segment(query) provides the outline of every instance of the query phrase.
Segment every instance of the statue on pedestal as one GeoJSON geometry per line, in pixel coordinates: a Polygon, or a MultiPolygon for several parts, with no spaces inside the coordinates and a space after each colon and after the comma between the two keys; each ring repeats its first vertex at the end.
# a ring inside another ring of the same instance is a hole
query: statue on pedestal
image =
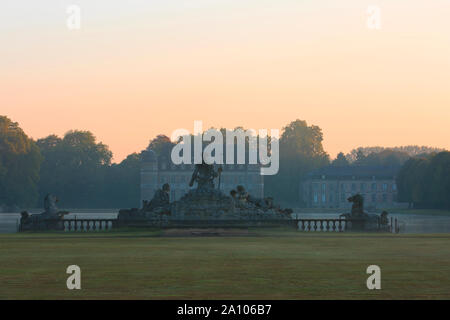
{"type": "Polygon", "coordinates": [[[39,214],[33,214],[31,215],[26,211],[21,212],[20,227],[21,230],[27,230],[48,229],[50,230],[59,229],[62,227],[59,222],[63,220],[64,215],[70,214],[66,211],[60,211],[56,204],[58,201],[57,197],[51,194],[47,194],[44,200],[44,212],[39,214]]]}
{"type": "Polygon", "coordinates": [[[163,213],[170,214],[170,197],[169,199],[170,191],[170,185],[166,182],[162,187],[162,188],[157,190],[154,195],[152,199],[152,200],[144,202],[144,206],[143,207],[144,211],[158,211],[159,213],[163,213]]]}
{"type": "Polygon", "coordinates": [[[347,200],[352,203],[351,212],[342,214],[338,217],[342,218],[343,217],[350,221],[351,221],[351,229],[355,231],[368,230],[376,230],[382,228],[386,228],[388,224],[388,213],[385,211],[379,216],[375,214],[369,214],[364,211],[364,199],[362,195],[358,193],[348,198],[347,200]]]}
{"type": "Polygon", "coordinates": [[[214,166],[206,163],[203,160],[201,164],[196,164],[189,185],[191,188],[196,181],[197,183],[197,189],[202,191],[213,190],[214,188],[214,179],[220,174],[214,170],[214,166]]]}

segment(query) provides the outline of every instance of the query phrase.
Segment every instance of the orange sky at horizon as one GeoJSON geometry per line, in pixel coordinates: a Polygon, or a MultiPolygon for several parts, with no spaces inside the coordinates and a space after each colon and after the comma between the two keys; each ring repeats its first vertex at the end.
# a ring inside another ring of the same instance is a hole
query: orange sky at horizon
{"type": "Polygon", "coordinates": [[[193,131],[194,120],[202,120],[204,130],[212,126],[231,128],[238,126],[255,129],[281,128],[297,118],[321,127],[324,134],[324,148],[333,157],[340,151],[346,153],[359,146],[379,146],[422,145],[450,149],[450,1],[437,0],[428,2],[416,0],[376,1],[381,10],[381,30],[369,30],[366,25],[368,3],[349,0],[344,7],[337,1],[281,1],[228,0],[212,4],[202,0],[176,1],[171,5],[158,1],[147,4],[134,0],[125,5],[118,0],[103,8],[98,2],[78,1],[82,11],[82,25],[80,30],[68,31],[65,25],[67,1],[61,1],[55,7],[50,0],[25,8],[25,3],[19,0],[14,4],[7,4],[0,17],[0,39],[2,46],[0,65],[0,113],[19,123],[27,134],[36,139],[53,133],[61,136],[70,129],[90,130],[113,151],[116,161],[145,148],[150,139],[161,133],[170,136],[175,129],[184,128],[193,131]],[[193,6],[178,7],[176,3],[189,3],[193,6]]]}

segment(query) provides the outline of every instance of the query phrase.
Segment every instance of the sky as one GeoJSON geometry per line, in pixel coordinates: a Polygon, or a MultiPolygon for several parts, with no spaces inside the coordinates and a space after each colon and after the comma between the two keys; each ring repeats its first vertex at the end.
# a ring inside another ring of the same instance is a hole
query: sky
{"type": "Polygon", "coordinates": [[[333,157],[340,151],[347,152],[358,146],[376,146],[425,145],[450,149],[450,0],[444,0],[220,0],[153,0],[149,1],[89,0],[3,0],[0,5],[0,113],[19,123],[28,135],[36,139],[52,134],[62,135],[70,129],[90,130],[114,152],[114,161],[120,161],[129,154],[144,149],[157,134],[171,135],[174,130],[184,128],[193,131],[194,120],[203,120],[204,128],[241,126],[254,129],[281,129],[296,118],[321,127],[324,135],[323,147],[333,157]],[[81,9],[80,29],[72,30],[67,27],[67,7],[73,3],[81,9]],[[368,28],[369,5],[380,9],[380,29],[368,28]]]}

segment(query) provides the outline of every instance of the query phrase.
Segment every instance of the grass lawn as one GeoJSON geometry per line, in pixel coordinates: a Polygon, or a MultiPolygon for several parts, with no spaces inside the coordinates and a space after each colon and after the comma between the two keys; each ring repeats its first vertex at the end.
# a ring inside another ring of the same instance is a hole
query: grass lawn
{"type": "Polygon", "coordinates": [[[289,231],[258,231],[252,236],[230,237],[159,237],[157,232],[141,231],[137,232],[82,234],[16,234],[0,236],[0,299],[226,299],[445,299],[450,299],[450,234],[426,235],[327,233],[304,233],[289,231]],[[73,264],[80,265],[82,290],[67,290],[66,285],[66,267],[73,264]],[[366,267],[373,264],[380,265],[382,290],[367,290],[366,285],[366,267]]]}

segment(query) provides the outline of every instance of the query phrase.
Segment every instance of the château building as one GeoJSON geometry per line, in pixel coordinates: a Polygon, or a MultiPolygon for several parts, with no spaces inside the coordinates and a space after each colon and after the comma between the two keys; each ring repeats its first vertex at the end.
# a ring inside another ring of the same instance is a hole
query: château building
{"type": "Polygon", "coordinates": [[[306,178],[301,184],[300,191],[300,199],[304,202],[307,207],[338,208],[344,208],[352,206],[346,199],[357,193],[361,194],[364,198],[364,204],[366,208],[386,208],[395,206],[397,195],[396,176],[400,167],[394,166],[328,166],[309,173],[306,178]]]}
{"type": "MultiPolygon", "coordinates": [[[[190,190],[189,184],[195,165],[193,164],[184,164],[176,165],[172,163],[170,157],[157,157],[155,153],[151,150],[146,150],[142,152],[141,174],[141,202],[144,200],[151,200],[156,190],[162,187],[163,184],[168,183],[171,189],[170,194],[170,201],[178,200],[190,190]]],[[[252,196],[262,198],[264,194],[264,184],[263,175],[260,175],[260,165],[256,164],[243,164],[229,165],[225,164],[221,166],[223,170],[221,176],[220,190],[228,195],[231,190],[236,188],[237,185],[243,185],[252,196]]],[[[216,188],[218,186],[218,177],[215,181],[216,188]]]]}

